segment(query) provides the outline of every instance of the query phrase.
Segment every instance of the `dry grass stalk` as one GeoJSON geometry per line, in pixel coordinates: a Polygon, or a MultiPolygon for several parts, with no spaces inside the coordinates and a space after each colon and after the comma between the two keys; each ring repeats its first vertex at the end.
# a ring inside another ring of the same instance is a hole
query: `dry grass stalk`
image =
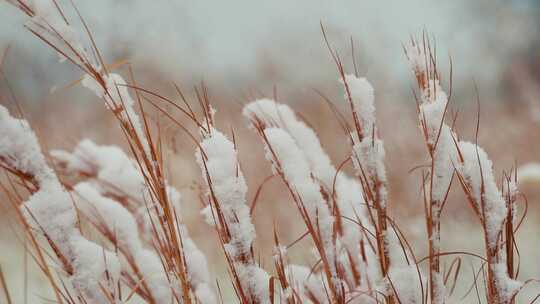
{"type": "Polygon", "coordinates": [[[200,100],[205,116],[206,128],[201,128],[202,139],[197,152],[197,160],[200,166],[208,188],[207,195],[208,206],[205,210],[207,221],[215,225],[222,246],[227,260],[231,277],[237,296],[241,303],[252,304],[270,303],[271,286],[269,275],[256,263],[253,245],[255,237],[255,229],[251,221],[250,209],[246,202],[247,186],[237,158],[237,152],[233,134],[233,141],[229,140],[226,136],[214,127],[214,111],[210,105],[207,96],[200,100]]]}
{"type": "Polygon", "coordinates": [[[433,303],[441,304],[445,302],[446,293],[440,264],[441,242],[440,224],[442,211],[447,199],[454,175],[452,163],[455,158],[455,152],[453,148],[453,130],[444,122],[450,99],[440,87],[439,74],[436,63],[436,59],[429,41],[424,33],[422,44],[412,39],[409,45],[404,49],[411,65],[416,78],[420,94],[417,98],[417,106],[420,126],[430,159],[430,165],[428,175],[428,181],[424,193],[426,224],[428,236],[429,259],[430,297],[433,303]]]}

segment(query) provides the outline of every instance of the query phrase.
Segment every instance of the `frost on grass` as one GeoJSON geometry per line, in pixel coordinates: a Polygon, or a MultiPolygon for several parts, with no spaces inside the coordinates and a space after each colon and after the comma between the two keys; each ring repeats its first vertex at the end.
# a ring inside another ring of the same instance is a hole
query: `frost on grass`
{"type": "Polygon", "coordinates": [[[12,170],[20,172],[35,180],[37,189],[21,207],[24,218],[33,230],[45,236],[52,247],[56,248],[55,253],[64,271],[75,288],[86,295],[90,299],[97,301],[103,300],[105,296],[100,290],[99,285],[108,286],[114,289],[119,275],[119,263],[115,254],[96,244],[84,238],[78,229],[77,216],[72,200],[68,192],[62,186],[55,173],[47,164],[36,137],[26,121],[11,117],[6,108],[0,105],[0,161],[12,170]]]}

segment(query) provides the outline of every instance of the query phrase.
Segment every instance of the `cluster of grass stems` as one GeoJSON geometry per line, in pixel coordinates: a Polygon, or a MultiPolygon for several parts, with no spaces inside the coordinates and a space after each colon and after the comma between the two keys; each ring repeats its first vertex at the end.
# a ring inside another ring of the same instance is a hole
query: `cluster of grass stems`
{"type": "MultiPolygon", "coordinates": [[[[307,177],[307,182],[315,184],[331,218],[331,233],[327,235],[321,223],[320,208],[312,212],[298,181],[288,173],[284,157],[269,136],[274,128],[285,130],[287,124],[269,119],[258,112],[250,113],[249,123],[260,138],[274,169],[274,176],[281,179],[307,228],[303,237],[310,238],[320,260],[309,268],[308,281],[312,275],[320,280],[319,290],[310,289],[291,272],[286,248],[293,246],[281,244],[278,232],[274,232],[275,251],[273,269],[262,270],[251,239],[245,248],[239,227],[250,227],[250,217],[238,216],[234,203],[224,202],[222,186],[207,166],[214,156],[207,154],[205,142],[221,134],[215,127],[214,111],[205,85],[195,88],[197,110],[179,87],[175,86],[179,98],[170,98],[139,86],[130,68],[128,83],[108,85],[109,71],[84,20],[80,17],[91,47],[90,51],[82,50],[54,24],[44,22],[27,25],[29,31],[78,68],[101,88],[104,102],[116,119],[127,141],[133,162],[143,179],[149,201],[137,203],[145,206],[151,220],[151,240],[144,244],[158,256],[162,270],[172,291],[171,303],[206,303],[199,295],[196,283],[191,275],[181,217],[168,192],[163,153],[165,149],[159,123],[152,123],[148,109],[167,119],[188,135],[197,149],[207,191],[202,197],[209,210],[221,247],[225,255],[230,282],[239,303],[265,303],[429,303],[440,304],[448,302],[463,274],[462,259],[468,257],[479,260],[482,266],[474,273],[469,293],[483,294],[487,303],[515,304],[516,290],[509,297],[502,294],[494,267],[502,261],[511,280],[518,280],[519,268],[515,235],[524,219],[526,212],[516,221],[517,203],[526,199],[512,188],[517,179],[515,169],[505,174],[501,184],[502,194],[508,213],[495,243],[490,241],[483,179],[479,197],[471,180],[456,168],[465,161],[452,128],[456,117],[448,118],[446,104],[436,138],[442,137],[442,127],[450,127],[457,158],[449,181],[442,181],[437,176],[438,140],[432,140],[428,119],[421,110],[422,97],[417,96],[420,131],[425,141],[430,165],[422,168],[423,203],[426,224],[428,256],[423,258],[415,257],[415,250],[387,211],[387,180],[375,163],[366,163],[359,154],[354,152],[335,169],[333,180],[325,180],[314,171],[307,177]],[[441,250],[441,219],[450,188],[456,182],[463,190],[464,198],[478,217],[486,244],[484,257],[466,252],[441,250]],[[359,187],[364,201],[354,202],[362,205],[365,215],[347,213],[338,203],[336,185],[341,169],[354,162],[356,175],[352,184],[359,187]],[[402,277],[392,278],[393,255],[402,255],[406,265],[415,270],[416,275],[408,278],[418,282],[420,297],[411,298],[399,293],[402,277]],[[360,235],[354,251],[343,245],[345,232],[352,224],[360,235]],[[165,108],[165,104],[187,118],[200,132],[194,133],[165,108]],[[129,90],[134,94],[137,113],[128,111],[121,90],[129,90]],[[379,274],[380,280],[371,280],[366,273],[358,269],[374,269],[379,274]],[[264,271],[262,288],[248,281],[264,271]],[[433,192],[441,182],[446,194],[441,197],[433,192]],[[349,258],[346,263],[338,258],[344,253],[349,258]],[[369,258],[369,252],[373,252],[376,258],[369,258]],[[447,267],[441,267],[447,257],[447,267]],[[423,272],[427,272],[427,280],[423,279],[423,272]],[[482,276],[484,284],[479,283],[482,276]]],[[[121,270],[119,279],[112,278],[106,271],[98,284],[100,297],[92,298],[68,281],[75,273],[74,257],[65,252],[45,228],[40,229],[25,212],[24,204],[28,196],[37,193],[42,185],[33,173],[17,165],[11,155],[0,155],[0,165],[7,177],[1,188],[16,212],[23,229],[29,253],[50,284],[56,303],[125,303],[135,298],[142,302],[163,304],[155,295],[133,252],[118,239],[117,232],[103,219],[78,212],[77,228],[85,221],[100,235],[98,242],[124,260],[128,266],[121,270]]],[[[332,47],[322,26],[324,38],[345,89],[345,97],[349,105],[348,114],[341,113],[329,102],[353,147],[369,140],[373,149],[380,140],[375,123],[367,125],[357,104],[340,56],[332,47]]],[[[437,95],[439,76],[436,54],[424,34],[421,40],[412,40],[405,52],[408,58],[412,49],[423,55],[424,68],[413,67],[419,94],[437,95]]],[[[132,193],[109,191],[101,194],[119,203],[132,213],[132,193]]],[[[79,180],[99,180],[98,169],[89,159],[88,169],[74,173],[79,180]]],[[[30,18],[36,18],[36,13],[26,0],[7,0],[30,18]]],[[[232,178],[241,186],[229,190],[241,198],[243,177],[237,161],[232,178]]],[[[12,304],[6,280],[0,269],[0,283],[7,303],[12,304]]],[[[223,283],[211,286],[216,295],[216,302],[223,302],[223,283]]],[[[67,192],[74,191],[73,179],[58,178],[67,192]]],[[[69,25],[66,13],[53,1],[57,13],[65,24],[69,25]]],[[[247,207],[252,215],[263,184],[258,189],[254,198],[247,207]]],[[[66,165],[56,160],[56,175],[61,176],[66,165]]],[[[232,145],[236,152],[235,133],[231,131],[232,145]]],[[[483,168],[478,157],[481,176],[483,168]]],[[[359,73],[354,62],[356,78],[359,73]]],[[[451,97],[451,74],[449,102],[451,97]]]]}

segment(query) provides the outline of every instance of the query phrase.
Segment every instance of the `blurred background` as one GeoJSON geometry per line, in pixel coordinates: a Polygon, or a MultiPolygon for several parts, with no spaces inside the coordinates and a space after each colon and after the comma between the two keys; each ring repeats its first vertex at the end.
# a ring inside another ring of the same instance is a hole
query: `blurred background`
{"type": "MultiPolygon", "coordinates": [[[[457,132],[464,138],[473,140],[477,116],[475,83],[480,95],[480,125],[479,142],[491,156],[497,176],[517,166],[523,168],[520,188],[527,198],[529,207],[528,216],[518,235],[522,264],[521,278],[540,278],[540,238],[540,207],[540,66],[540,2],[533,0],[371,1],[276,0],[272,1],[97,0],[89,1],[74,0],[106,61],[120,73],[127,76],[128,62],[142,86],[176,99],[172,83],[178,83],[195,104],[193,87],[203,81],[208,86],[211,100],[217,109],[218,125],[227,131],[232,125],[237,136],[242,165],[250,186],[250,200],[259,184],[271,173],[258,138],[248,130],[240,114],[242,104],[259,97],[277,95],[279,101],[291,105],[317,132],[336,165],[346,158],[351,149],[335,116],[316,91],[322,92],[348,117],[338,73],[325,45],[320,26],[324,24],[330,41],[342,58],[347,71],[354,72],[351,45],[353,40],[359,75],[369,78],[375,89],[379,130],[387,151],[391,212],[411,240],[416,242],[417,257],[426,255],[420,170],[410,170],[426,163],[428,156],[417,125],[416,107],[411,88],[416,86],[401,45],[412,37],[421,38],[424,31],[434,41],[444,86],[448,91],[450,84],[450,57],[453,71],[451,113],[457,113],[457,132]]],[[[7,3],[0,2],[0,54],[5,54],[0,84],[0,103],[13,110],[18,101],[45,148],[73,148],[81,138],[90,138],[100,144],[117,144],[125,147],[125,142],[114,118],[98,99],[75,82],[83,75],[70,64],[58,62],[57,55],[24,28],[24,17],[7,3]]],[[[226,269],[213,232],[199,217],[200,172],[194,161],[194,145],[176,128],[161,119],[166,131],[168,144],[169,178],[184,194],[185,220],[196,241],[208,255],[210,266],[226,278],[226,269]]],[[[294,240],[304,232],[286,189],[276,178],[264,188],[255,213],[258,251],[264,264],[271,270],[271,236],[275,226],[286,243],[294,240]]],[[[479,225],[456,183],[443,217],[443,250],[483,252],[479,225]]],[[[8,204],[0,203],[0,264],[5,269],[16,300],[22,298],[24,256],[21,244],[13,232],[15,220],[8,204]]],[[[291,252],[293,262],[306,263],[314,261],[304,242],[291,252]]],[[[47,294],[37,274],[29,278],[33,299],[47,294]]],[[[462,289],[457,292],[456,303],[476,302],[475,295],[459,300],[472,282],[465,279],[462,289]]],[[[519,301],[525,303],[536,295],[536,287],[524,291],[519,301]]],[[[79,27],[69,1],[59,1],[79,27]]],[[[175,113],[178,119],[194,130],[188,121],[175,113]]]]}

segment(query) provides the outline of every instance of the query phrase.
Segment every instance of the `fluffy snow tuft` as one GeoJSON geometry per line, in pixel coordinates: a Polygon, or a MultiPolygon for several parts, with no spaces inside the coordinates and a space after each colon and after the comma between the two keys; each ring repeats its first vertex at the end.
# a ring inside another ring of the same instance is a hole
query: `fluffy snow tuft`
{"type": "MultiPolygon", "coordinates": [[[[108,229],[115,232],[119,245],[131,255],[149,286],[154,297],[160,301],[169,302],[173,296],[171,287],[160,258],[153,250],[147,249],[143,241],[152,244],[156,228],[158,236],[163,237],[164,231],[158,223],[157,217],[162,211],[161,206],[152,203],[153,199],[149,189],[136,163],[119,148],[115,146],[99,146],[90,140],[86,139],[79,143],[72,153],[60,150],[52,151],[52,155],[60,166],[69,174],[76,174],[85,177],[86,181],[76,185],[74,190],[79,208],[94,222],[105,224],[108,229]],[[121,204],[114,199],[119,198],[129,198],[121,204]]],[[[189,278],[194,287],[196,293],[204,296],[208,303],[215,303],[215,297],[209,286],[210,277],[208,272],[206,258],[189,236],[187,228],[179,223],[180,234],[183,246],[189,278]]],[[[181,194],[174,188],[166,184],[168,199],[179,216],[181,213],[181,194]]]]}
{"type": "Polygon", "coordinates": [[[27,121],[11,117],[8,111],[4,106],[0,105],[0,131],[2,136],[0,136],[0,155],[3,159],[2,160],[18,170],[34,176],[39,181],[45,181],[53,178],[54,173],[47,164],[44,156],[41,151],[37,138],[31,129],[27,121]]]}
{"type": "Polygon", "coordinates": [[[98,98],[103,98],[107,107],[118,115],[123,124],[126,124],[132,127],[141,143],[147,158],[152,159],[151,150],[141,121],[135,109],[135,102],[129,93],[126,82],[122,76],[114,73],[101,75],[104,83],[98,82],[93,75],[87,74],[83,77],[82,85],[92,91],[98,98]]]}
{"type": "Polygon", "coordinates": [[[507,267],[505,263],[498,263],[491,266],[494,274],[496,285],[499,291],[503,303],[510,303],[510,301],[517,293],[523,286],[523,283],[516,280],[512,279],[508,276],[507,267]]]}
{"type": "MultiPolygon", "coordinates": [[[[36,137],[26,121],[13,118],[4,107],[0,105],[0,160],[13,168],[31,176],[35,179],[38,185],[38,189],[21,207],[23,215],[30,226],[41,233],[46,235],[48,240],[54,244],[58,250],[57,254],[61,255],[71,265],[62,265],[73,268],[73,273],[70,278],[75,288],[85,292],[89,299],[97,300],[105,296],[100,291],[99,285],[105,280],[105,273],[109,274],[112,279],[118,279],[119,270],[119,262],[115,254],[96,244],[91,242],[83,237],[77,227],[77,215],[70,195],[62,186],[55,173],[47,164],[36,137]]],[[[110,280],[103,283],[114,289],[117,284],[110,280]]]]}
{"type": "Polygon", "coordinates": [[[220,206],[221,210],[229,221],[229,228],[233,237],[231,247],[231,251],[240,250],[234,254],[241,255],[250,252],[253,241],[255,238],[255,230],[253,226],[246,201],[247,187],[237,159],[237,153],[233,143],[222,133],[212,128],[211,135],[204,139],[200,144],[202,151],[198,150],[196,156],[204,177],[208,174],[207,185],[212,187],[208,189],[208,195],[214,195],[220,206]]]}
{"type": "Polygon", "coordinates": [[[205,135],[196,154],[196,158],[206,182],[207,186],[207,195],[213,202],[203,211],[208,221],[211,217],[215,225],[220,229],[226,229],[222,225],[226,226],[230,239],[224,246],[226,252],[233,262],[234,270],[238,276],[241,287],[245,290],[260,303],[269,303],[269,284],[270,276],[260,267],[256,264],[252,255],[252,248],[255,237],[255,229],[251,220],[250,211],[246,201],[247,186],[238,161],[237,151],[234,145],[223,133],[213,127],[205,135]],[[217,207],[223,216],[225,223],[216,220],[218,214],[217,207]]]}
{"type": "Polygon", "coordinates": [[[490,246],[496,246],[498,235],[502,228],[507,212],[507,206],[496,184],[491,161],[484,150],[473,143],[461,141],[459,145],[460,152],[463,158],[463,162],[461,166],[457,166],[459,171],[470,186],[472,194],[482,219],[486,222],[486,227],[490,246]],[[481,202],[484,202],[484,207],[482,208],[481,202]]]}
{"type": "MultiPolygon", "coordinates": [[[[343,83],[348,89],[352,100],[353,110],[353,114],[357,115],[365,136],[371,136],[375,123],[375,118],[374,89],[370,83],[366,78],[359,78],[351,74],[345,75],[345,82],[343,83]]],[[[347,101],[349,97],[346,92],[345,98],[347,101]]]]}
{"type": "Polygon", "coordinates": [[[386,293],[393,294],[399,299],[400,303],[417,304],[423,303],[422,294],[422,287],[428,285],[424,277],[420,272],[420,275],[415,265],[405,265],[407,266],[391,267],[386,280],[386,293]]]}

